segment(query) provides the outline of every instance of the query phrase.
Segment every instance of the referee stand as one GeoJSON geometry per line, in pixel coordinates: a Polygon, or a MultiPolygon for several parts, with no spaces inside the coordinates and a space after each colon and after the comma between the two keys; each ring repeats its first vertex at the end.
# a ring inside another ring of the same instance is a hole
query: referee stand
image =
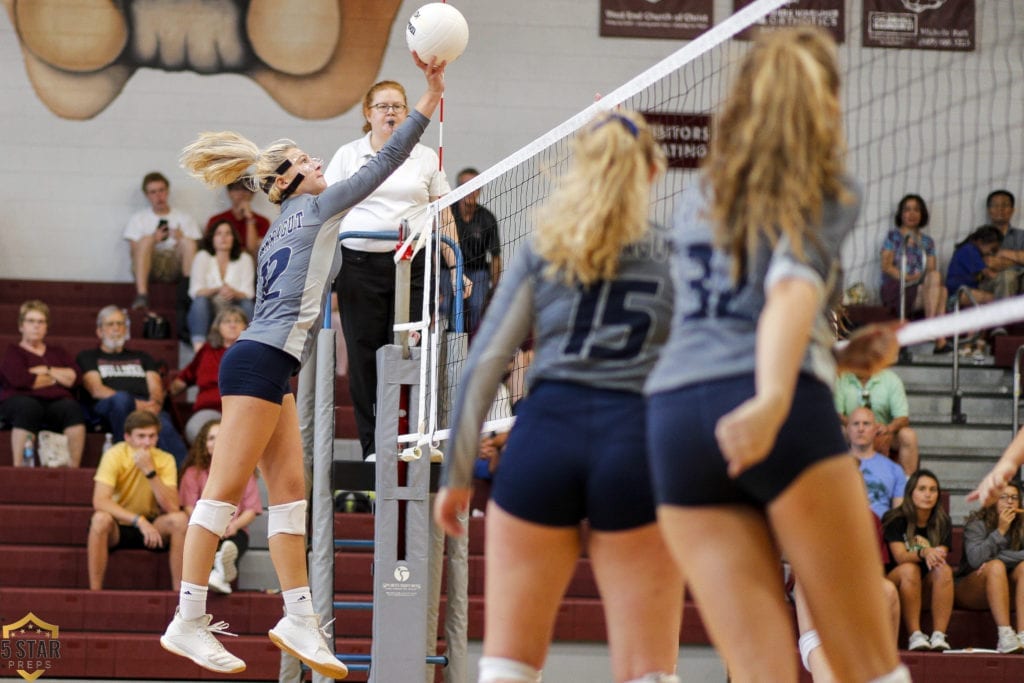
{"type": "MultiPolygon", "coordinates": [[[[407,409],[411,426],[420,424],[417,401],[408,400],[408,409],[402,406],[402,395],[415,396],[420,388],[420,358],[430,347],[409,348],[407,321],[411,260],[403,259],[396,264],[396,344],[383,347],[377,353],[378,378],[375,482],[374,603],[334,603],[333,489],[349,487],[333,482],[335,331],[326,327],[318,334],[316,352],[300,372],[297,398],[312,512],[309,564],[315,610],[322,615],[332,615],[336,609],[373,609],[371,656],[338,654],[351,670],[370,669],[370,682],[434,681],[433,665],[444,664],[446,683],[467,683],[468,538],[449,540],[448,605],[446,612],[446,657],[435,656],[445,535],[432,521],[432,492],[436,487],[439,464],[430,465],[430,447],[399,446],[399,415],[407,409]]],[[[302,664],[283,653],[279,681],[288,682],[302,680],[302,664]]],[[[343,237],[356,236],[395,240],[399,234],[393,233],[346,233],[343,237]]],[[[451,245],[456,250],[458,286],[461,291],[461,256],[456,245],[451,245]]],[[[443,358],[447,342],[443,333],[438,341],[443,358]]],[[[430,401],[438,401],[440,390],[427,392],[430,401]]],[[[461,302],[456,291],[456,318],[461,317],[461,302]]],[[[465,344],[465,335],[453,335],[455,343],[465,344]]],[[[332,680],[315,673],[312,680],[320,682],[332,680]]],[[[423,330],[422,340],[429,340],[428,330],[423,330]]],[[[333,643],[334,628],[327,627],[333,643]]],[[[448,382],[439,379],[442,390],[448,382]]]]}

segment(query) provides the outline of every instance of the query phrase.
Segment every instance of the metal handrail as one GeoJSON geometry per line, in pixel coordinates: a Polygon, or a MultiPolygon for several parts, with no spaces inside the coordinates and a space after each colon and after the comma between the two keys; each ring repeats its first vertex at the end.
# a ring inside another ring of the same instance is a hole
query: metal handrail
{"type": "MultiPolygon", "coordinates": [[[[954,424],[963,424],[967,422],[966,415],[961,411],[962,403],[962,393],[959,383],[959,350],[960,332],[958,331],[953,334],[952,365],[952,386],[951,395],[952,399],[951,416],[951,422],[954,424]]],[[[958,314],[960,310],[960,294],[966,291],[970,297],[969,288],[965,286],[961,286],[955,293],[954,310],[954,314],[958,314]]]]}
{"type": "Polygon", "coordinates": [[[906,284],[907,257],[906,248],[907,250],[906,238],[901,245],[900,254],[899,281],[899,293],[900,299],[899,312],[900,322],[906,322],[906,294],[905,296],[906,284]]]}
{"type": "Polygon", "coordinates": [[[1022,358],[1024,358],[1024,345],[1020,345],[1015,354],[1013,366],[1013,386],[1012,399],[1013,403],[1012,416],[1012,432],[1011,439],[1015,437],[1020,427],[1020,410],[1021,388],[1021,370],[1022,358]]]}

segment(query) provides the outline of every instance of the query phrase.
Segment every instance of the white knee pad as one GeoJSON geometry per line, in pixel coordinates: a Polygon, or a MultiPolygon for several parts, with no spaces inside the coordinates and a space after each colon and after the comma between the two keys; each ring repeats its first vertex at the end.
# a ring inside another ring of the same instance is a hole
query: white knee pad
{"type": "Polygon", "coordinates": [[[303,499],[295,502],[269,506],[267,534],[268,538],[281,533],[301,536],[305,536],[306,530],[306,516],[307,502],[303,499]]]}
{"type": "Polygon", "coordinates": [[[816,630],[812,629],[802,634],[799,638],[798,644],[802,662],[805,669],[810,672],[809,658],[812,651],[822,645],[819,634],[816,630]]]}
{"type": "Polygon", "coordinates": [[[661,672],[653,672],[627,682],[628,683],[681,683],[681,679],[677,676],[672,674],[668,674],[661,672]]]}
{"type": "Polygon", "coordinates": [[[502,680],[515,681],[523,683],[541,683],[541,673],[536,669],[522,662],[506,658],[484,656],[479,659],[479,670],[478,683],[491,683],[502,680]]]}
{"type": "Polygon", "coordinates": [[[199,525],[219,537],[223,535],[237,508],[234,504],[210,499],[201,499],[196,502],[188,525],[199,525]]]}

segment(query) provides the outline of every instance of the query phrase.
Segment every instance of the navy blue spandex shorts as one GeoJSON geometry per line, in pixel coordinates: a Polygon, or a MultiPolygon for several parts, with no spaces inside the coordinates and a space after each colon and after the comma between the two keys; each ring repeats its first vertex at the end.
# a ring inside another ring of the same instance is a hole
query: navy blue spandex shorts
{"type": "Polygon", "coordinates": [[[792,407],[767,458],[734,479],[729,477],[714,432],[718,419],[755,394],[754,376],[750,374],[698,384],[652,395],[648,399],[648,435],[655,492],[658,504],[692,506],[743,503],[762,508],[784,491],[805,469],[822,460],[849,452],[834,405],[832,393],[826,385],[810,375],[800,374],[797,384],[792,407]]]}
{"type": "Polygon", "coordinates": [[[277,348],[256,341],[242,340],[234,344],[225,354],[221,361],[218,380],[221,396],[241,395],[258,398],[281,405],[285,395],[291,392],[290,379],[300,366],[298,360],[289,354],[277,348]]]}
{"type": "Polygon", "coordinates": [[[494,478],[492,497],[503,510],[526,521],[553,527],[575,526],[585,518],[596,531],[617,531],[639,527],[655,522],[655,511],[645,447],[645,403],[642,395],[628,392],[598,389],[567,382],[543,381],[536,385],[517,407],[517,418],[494,478]]]}

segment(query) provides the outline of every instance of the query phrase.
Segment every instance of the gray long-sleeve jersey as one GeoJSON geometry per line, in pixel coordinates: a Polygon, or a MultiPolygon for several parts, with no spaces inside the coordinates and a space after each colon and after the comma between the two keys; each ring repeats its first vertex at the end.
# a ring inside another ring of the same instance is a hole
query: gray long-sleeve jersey
{"type": "Polygon", "coordinates": [[[407,157],[430,120],[414,110],[380,151],[352,176],[329,187],[319,195],[301,195],[286,200],[259,248],[257,265],[258,275],[256,304],[253,321],[240,338],[259,342],[281,349],[304,363],[311,352],[316,330],[320,327],[332,284],[340,268],[341,258],[338,243],[338,224],[348,210],[371,194],[407,157]]]}
{"type": "Polygon", "coordinates": [[[860,188],[849,180],[845,183],[857,200],[846,206],[830,199],[825,202],[817,245],[805,240],[803,260],[796,255],[788,239],[782,237],[772,249],[766,239],[750,257],[745,276],[737,286],[731,279],[731,256],[713,246],[713,229],[706,217],[707,200],[697,182],[683,193],[674,215],[671,237],[673,278],[676,308],[669,339],[644,389],[648,395],[685,386],[754,372],[757,326],[768,292],[775,283],[785,278],[796,277],[812,282],[820,292],[820,310],[811,332],[811,340],[801,366],[802,371],[811,373],[829,386],[835,382],[835,361],[830,348],[835,340],[825,313],[841,287],[839,250],[842,239],[853,226],[859,211],[860,188]]]}
{"type": "Polygon", "coordinates": [[[672,289],[669,274],[666,230],[653,225],[645,239],[624,249],[616,277],[585,288],[549,278],[544,274],[548,264],[529,245],[522,249],[507,272],[503,276],[469,354],[455,403],[449,452],[441,479],[447,486],[463,488],[471,484],[473,462],[479,450],[480,429],[513,353],[533,331],[534,357],[526,379],[529,386],[546,379],[572,382],[587,386],[640,393],[668,332],[672,307],[672,289]]]}

